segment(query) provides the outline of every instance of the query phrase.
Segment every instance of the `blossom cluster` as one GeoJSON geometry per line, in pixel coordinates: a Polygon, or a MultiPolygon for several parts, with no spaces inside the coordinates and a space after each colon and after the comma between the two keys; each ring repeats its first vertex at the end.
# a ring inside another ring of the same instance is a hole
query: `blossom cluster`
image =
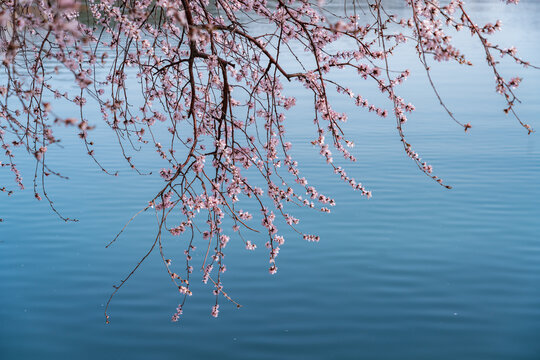
{"type": "MultiPolygon", "coordinates": [[[[55,208],[46,191],[46,175],[64,176],[47,166],[47,149],[60,141],[54,135],[55,126],[71,127],[77,132],[90,157],[103,172],[118,175],[103,166],[91,135],[97,121],[86,116],[90,106],[99,108],[100,123],[110,127],[130,168],[141,174],[147,174],[136,166],[136,149],[151,147],[161,161],[152,171],[160,175],[163,183],[143,210],[154,210],[159,221],[153,247],[159,250],[168,273],[183,299],[172,318],[176,322],[182,313],[186,297],[192,296],[191,281],[196,242],[205,250],[199,267],[202,281],[212,286],[216,301],[210,315],[217,317],[221,297],[239,306],[225,291],[221,278],[226,271],[225,256],[228,244],[238,242],[249,251],[261,249],[268,253],[268,273],[277,274],[278,254],[285,243],[283,228],[291,228],[304,241],[319,242],[319,236],[302,232],[300,221],[292,212],[298,206],[329,213],[335,200],[320,191],[303,175],[287,138],[287,111],[300,101],[287,94],[285,83],[296,82],[313,100],[313,140],[311,144],[336,176],[367,200],[373,193],[346,172],[344,162],[357,162],[345,124],[354,114],[341,113],[334,108],[332,94],[345,97],[353,104],[383,119],[393,115],[405,154],[431,179],[449,188],[405,138],[405,125],[416,107],[400,95],[400,86],[411,75],[408,69],[393,69],[389,64],[395,51],[411,41],[438,99],[451,118],[466,131],[472,127],[459,121],[445,105],[430,76],[430,61],[472,64],[452,42],[451,32],[469,31],[486,54],[486,61],[495,75],[495,90],[505,98],[505,113],[511,113],[530,134],[533,129],[519,118],[514,108],[518,100],[514,92],[522,80],[519,76],[506,80],[499,72],[495,54],[525,66],[533,66],[518,57],[516,49],[492,44],[488,38],[502,27],[500,21],[479,25],[474,22],[462,0],[403,0],[408,16],[400,17],[385,8],[382,0],[354,0],[344,6],[356,9],[339,14],[328,11],[322,2],[303,0],[198,0],[126,0],[62,0],[54,1],[4,0],[0,5],[0,35],[1,78],[6,80],[0,84],[0,143],[4,157],[0,164],[13,172],[17,186],[24,189],[23,180],[15,162],[14,148],[23,148],[37,162],[32,190],[39,201],[43,195],[60,218],[71,221],[55,208]],[[182,262],[173,264],[161,239],[169,235],[182,237],[186,243],[182,262]],[[377,106],[361,94],[364,82],[380,92],[387,101],[377,106]],[[70,74],[77,91],[67,91],[54,81],[61,70],[70,74]],[[358,76],[354,87],[335,80],[335,72],[351,71],[358,76]],[[66,118],[59,116],[55,105],[68,102],[78,113],[66,118]],[[127,87],[131,76],[135,76],[138,88],[127,87]],[[344,40],[351,47],[333,46],[344,40]]],[[[114,295],[134,271],[115,288],[114,295]]],[[[0,190],[12,194],[5,185],[0,190]]],[[[519,0],[505,0],[516,5],[519,0]]]]}

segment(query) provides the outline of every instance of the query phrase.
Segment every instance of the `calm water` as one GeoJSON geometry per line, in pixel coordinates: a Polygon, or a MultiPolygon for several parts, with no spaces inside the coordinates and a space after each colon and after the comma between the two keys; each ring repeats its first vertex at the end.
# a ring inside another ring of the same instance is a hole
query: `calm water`
{"type": "MultiPolygon", "coordinates": [[[[0,215],[6,220],[0,227],[0,359],[204,359],[209,358],[242,359],[540,359],[540,145],[538,133],[529,136],[511,119],[504,116],[489,70],[479,64],[472,69],[439,65],[433,73],[442,93],[459,118],[474,125],[471,133],[465,134],[446,117],[420,75],[409,80],[401,92],[418,107],[405,130],[416,149],[454,189],[447,191],[423,176],[403,154],[391,119],[379,120],[343,102],[342,109],[351,112],[348,127],[356,143],[357,164],[349,166],[349,171],[373,191],[373,200],[362,200],[336,179],[308,142],[315,135],[301,132],[310,121],[310,98],[299,98],[298,105],[288,116],[289,136],[302,163],[301,168],[322,191],[333,194],[338,204],[329,216],[301,210],[303,230],[321,235],[321,243],[311,245],[289,233],[281,252],[277,276],[267,274],[267,255],[260,245],[256,252],[246,252],[240,244],[230,243],[224,285],[243,306],[240,310],[223,301],[219,319],[210,318],[211,288],[197,284],[179,323],[169,322],[179,299],[155,252],[113,301],[110,325],[104,325],[103,308],[112,289],[151,244],[156,220],[149,214],[136,220],[113,248],[104,248],[128,218],[145,204],[162,181],[154,176],[141,177],[128,170],[106,128],[97,128],[93,135],[102,144],[95,153],[108,167],[120,170],[120,177],[104,176],[84,153],[83,145],[64,129],[65,151],[52,150],[49,160],[72,178],[68,182],[50,179],[49,190],[63,213],[80,219],[79,223],[64,224],[51,213],[46,204],[34,201],[30,190],[0,199],[0,215]]],[[[470,2],[479,19],[502,18],[506,31],[497,38],[506,46],[515,45],[527,59],[540,59],[539,2],[523,0],[519,7],[505,7],[495,0],[470,2]]],[[[519,93],[524,103],[518,108],[523,118],[540,129],[540,72],[503,65],[505,74],[526,76],[519,93]]],[[[170,255],[180,257],[184,239],[166,239],[170,255]]],[[[153,152],[141,153],[136,164],[147,170],[156,160],[153,152]]],[[[19,160],[29,188],[33,164],[19,160]]],[[[11,183],[12,175],[2,170],[0,183],[11,183]]],[[[472,50],[469,57],[479,63],[483,53],[472,50]]],[[[463,48],[472,49],[469,36],[464,36],[463,48]]]]}

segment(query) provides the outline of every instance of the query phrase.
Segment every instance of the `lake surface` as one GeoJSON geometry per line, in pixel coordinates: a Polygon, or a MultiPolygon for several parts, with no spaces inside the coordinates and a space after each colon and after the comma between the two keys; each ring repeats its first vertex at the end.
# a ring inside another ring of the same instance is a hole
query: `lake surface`
{"type": "MultiPolygon", "coordinates": [[[[453,65],[434,66],[434,78],[443,96],[458,118],[474,126],[467,135],[444,114],[421,74],[408,80],[400,93],[417,106],[406,127],[407,136],[417,151],[434,166],[435,172],[455,188],[446,191],[422,174],[404,154],[392,119],[381,120],[344,102],[337,101],[350,114],[347,128],[356,144],[357,163],[348,165],[349,172],[373,192],[373,199],[364,200],[338,180],[310,144],[315,132],[305,135],[305,125],[311,123],[310,98],[294,87],[298,105],[288,114],[289,135],[304,173],[325,193],[333,195],[338,205],[327,215],[301,209],[301,229],[322,236],[318,244],[309,243],[288,232],[278,260],[279,272],[274,276],[268,275],[267,256],[260,238],[256,252],[247,252],[239,242],[230,242],[224,284],[229,293],[244,306],[240,310],[222,300],[218,320],[211,317],[212,289],[197,282],[179,323],[169,321],[180,299],[165,272],[158,253],[153,253],[110,305],[111,324],[105,325],[103,311],[110,292],[152,244],[156,222],[151,213],[138,218],[112,248],[104,248],[130,217],[145,205],[162,182],[158,176],[141,177],[129,170],[106,128],[100,126],[91,134],[100,145],[95,152],[107,167],[120,170],[119,177],[104,176],[87,155],[74,133],[62,129],[65,150],[52,150],[49,160],[71,178],[67,181],[51,179],[48,186],[57,206],[64,214],[80,219],[78,223],[64,223],[55,216],[44,202],[35,201],[31,190],[19,191],[10,197],[0,195],[0,228],[0,359],[387,359],[540,360],[540,134],[528,135],[513,119],[502,114],[503,100],[494,91],[493,75],[481,64],[482,52],[474,47],[470,36],[464,36],[460,44],[477,65],[469,69],[453,65]]],[[[504,26],[497,38],[503,46],[515,45],[524,57],[540,63],[540,2],[523,0],[517,8],[494,1],[469,1],[478,22],[502,18],[504,26]]],[[[517,108],[522,118],[540,130],[540,72],[504,63],[500,66],[505,76],[522,75],[525,79],[517,92],[524,103],[517,108]]],[[[166,245],[173,257],[182,257],[183,238],[167,238],[166,245]]],[[[142,152],[135,162],[141,169],[150,169],[156,160],[154,152],[142,152]]],[[[19,159],[27,187],[31,188],[33,163],[19,159]]],[[[8,171],[0,171],[0,184],[11,184],[13,177],[8,171]]],[[[360,94],[377,97],[369,88],[360,94]]]]}

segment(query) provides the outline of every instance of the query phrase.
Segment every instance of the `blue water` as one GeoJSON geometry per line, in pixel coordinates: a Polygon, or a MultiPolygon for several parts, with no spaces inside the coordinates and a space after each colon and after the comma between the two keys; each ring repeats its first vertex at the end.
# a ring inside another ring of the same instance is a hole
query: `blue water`
{"type": "MultiPolygon", "coordinates": [[[[458,39],[476,64],[472,69],[455,66],[434,66],[434,77],[444,98],[460,120],[474,125],[467,135],[446,117],[421,75],[409,79],[401,94],[418,107],[406,127],[407,136],[417,151],[434,166],[435,172],[455,188],[446,191],[420,172],[401,150],[393,119],[380,120],[338,98],[341,109],[351,114],[347,129],[357,146],[353,150],[359,161],[348,166],[349,172],[374,192],[371,200],[364,200],[339,181],[309,143],[316,131],[306,135],[311,100],[295,87],[290,90],[298,96],[298,106],[288,114],[289,136],[304,173],[324,192],[334,195],[337,205],[328,216],[303,209],[295,213],[302,217],[301,229],[322,236],[319,244],[308,243],[288,231],[278,261],[279,273],[270,276],[262,238],[253,237],[260,247],[254,252],[247,252],[239,242],[230,242],[224,284],[229,293],[244,306],[240,309],[222,300],[219,319],[211,318],[212,289],[196,281],[180,322],[169,322],[180,299],[164,269],[158,253],[153,253],[110,305],[111,323],[106,326],[102,310],[112,290],[151,245],[156,225],[151,212],[138,218],[112,248],[104,247],[131,216],[147,203],[162,182],[157,176],[138,176],[124,163],[108,130],[100,126],[91,134],[99,144],[95,153],[106,167],[119,170],[119,177],[105,176],[85,154],[84,146],[69,129],[59,129],[66,149],[50,149],[49,160],[71,180],[48,179],[49,192],[63,214],[80,219],[78,223],[62,223],[48,208],[47,203],[34,201],[31,189],[0,200],[0,297],[0,359],[208,359],[475,359],[540,359],[540,145],[538,133],[529,136],[512,118],[505,116],[488,68],[481,65],[482,51],[475,50],[469,35],[458,39]]],[[[540,59],[539,2],[523,0],[519,7],[507,7],[495,0],[470,2],[474,13],[480,21],[501,18],[506,26],[497,39],[506,46],[515,45],[528,60],[540,59]]],[[[540,129],[540,72],[502,63],[503,73],[526,77],[518,92],[523,103],[518,109],[523,119],[540,129]]],[[[170,257],[181,259],[185,238],[166,238],[165,245],[170,257]]],[[[142,169],[154,169],[157,155],[150,151],[138,154],[135,162],[142,169]]],[[[18,158],[27,186],[31,187],[33,162],[18,158]]],[[[12,183],[12,174],[1,171],[0,184],[12,183]]],[[[361,94],[376,99],[378,95],[366,87],[361,94]]],[[[400,61],[412,61],[405,56],[400,61]]]]}

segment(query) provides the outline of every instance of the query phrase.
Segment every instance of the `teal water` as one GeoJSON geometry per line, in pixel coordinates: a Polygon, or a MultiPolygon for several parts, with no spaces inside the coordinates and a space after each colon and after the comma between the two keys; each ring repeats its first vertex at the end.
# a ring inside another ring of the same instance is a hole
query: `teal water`
{"type": "MultiPolygon", "coordinates": [[[[153,242],[155,219],[150,214],[139,217],[112,248],[104,248],[125,222],[145,204],[162,182],[157,176],[138,176],[124,163],[108,130],[99,126],[92,135],[99,144],[95,154],[107,167],[119,170],[119,177],[105,176],[85,154],[84,146],[69,129],[60,129],[65,149],[51,149],[49,160],[71,178],[67,181],[50,179],[48,186],[57,206],[64,214],[80,219],[78,223],[63,223],[45,205],[34,200],[31,189],[0,198],[0,255],[0,359],[208,359],[475,359],[540,359],[540,143],[538,133],[528,136],[513,119],[505,116],[488,69],[481,65],[482,51],[475,50],[469,35],[458,39],[476,64],[472,69],[446,64],[434,67],[434,77],[444,98],[460,120],[474,125],[467,135],[445,115],[421,75],[409,79],[401,93],[417,107],[405,129],[412,145],[454,189],[447,191],[420,173],[403,152],[392,119],[380,120],[337,98],[339,105],[350,114],[347,129],[356,144],[354,153],[360,161],[347,167],[350,173],[373,191],[373,198],[365,201],[339,181],[309,143],[316,130],[306,135],[311,99],[294,87],[299,103],[288,115],[289,134],[303,171],[320,190],[334,196],[338,205],[328,215],[302,210],[295,213],[302,217],[301,228],[322,237],[318,244],[308,243],[288,232],[278,260],[279,271],[274,277],[267,273],[267,254],[260,241],[256,252],[246,252],[241,244],[230,241],[224,284],[229,293],[244,306],[240,309],[222,300],[219,319],[211,318],[212,289],[197,282],[179,323],[169,322],[179,299],[156,252],[146,261],[111,304],[111,325],[104,324],[103,309],[110,293],[153,242]]],[[[539,2],[522,0],[518,7],[507,7],[495,0],[469,2],[479,21],[501,18],[505,26],[497,38],[505,46],[515,45],[526,59],[540,60],[539,2]]],[[[523,103],[518,109],[523,119],[540,129],[540,72],[502,63],[504,74],[525,76],[518,92],[523,103]]],[[[157,160],[153,151],[138,153],[136,163],[141,169],[151,169],[157,160]]],[[[182,257],[183,238],[168,238],[165,245],[172,257],[182,257]]],[[[19,159],[27,185],[30,189],[33,164],[19,159]]],[[[10,183],[13,175],[2,170],[0,184],[10,183]]],[[[376,94],[366,87],[361,94],[376,100],[376,94]]]]}

